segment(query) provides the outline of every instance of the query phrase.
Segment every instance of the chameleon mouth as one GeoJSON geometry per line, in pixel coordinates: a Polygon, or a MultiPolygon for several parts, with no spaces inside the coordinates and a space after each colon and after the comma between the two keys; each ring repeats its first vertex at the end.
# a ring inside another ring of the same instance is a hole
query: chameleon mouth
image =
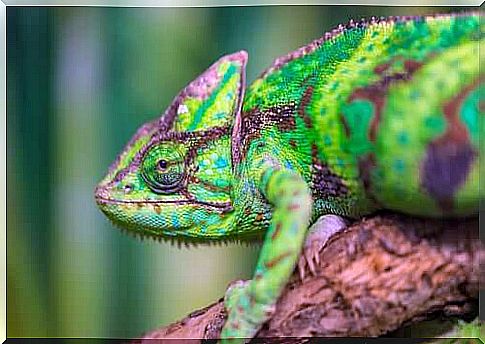
{"type": "Polygon", "coordinates": [[[111,198],[108,191],[104,188],[97,187],[95,191],[95,199],[98,206],[102,207],[106,205],[111,205],[116,204],[120,205],[127,204],[135,204],[140,205],[144,204],[161,205],[175,205],[173,206],[182,205],[190,205],[190,204],[213,208],[220,210],[222,212],[228,212],[233,210],[231,202],[218,203],[214,202],[201,201],[194,199],[168,200],[124,200],[111,198]]]}
{"type": "Polygon", "coordinates": [[[221,240],[220,235],[199,237],[190,231],[193,225],[180,223],[178,227],[172,227],[169,220],[171,213],[177,210],[177,206],[182,205],[191,206],[195,209],[205,208],[212,213],[217,213],[222,214],[233,210],[232,206],[229,202],[219,203],[211,203],[188,199],[174,200],[125,200],[113,198],[105,187],[99,185],[95,191],[95,199],[98,206],[114,226],[120,229],[124,232],[140,239],[149,238],[159,241],[167,241],[180,247],[182,244],[186,246],[208,245],[235,242],[252,242],[258,239],[232,238],[225,238],[221,240]],[[146,204],[149,208],[155,208],[159,207],[165,213],[149,215],[143,215],[135,220],[132,211],[123,210],[123,206],[127,207],[131,205],[134,205],[132,210],[137,208],[140,209],[146,204]],[[153,225],[155,218],[159,218],[159,223],[155,226],[153,225]]]}
{"type": "Polygon", "coordinates": [[[232,206],[230,202],[222,203],[216,203],[208,202],[193,200],[167,200],[163,201],[153,200],[119,200],[108,198],[100,197],[96,196],[96,201],[99,205],[106,204],[152,204],[157,205],[172,204],[176,205],[189,204],[196,204],[215,208],[222,209],[232,210],[232,206]]]}

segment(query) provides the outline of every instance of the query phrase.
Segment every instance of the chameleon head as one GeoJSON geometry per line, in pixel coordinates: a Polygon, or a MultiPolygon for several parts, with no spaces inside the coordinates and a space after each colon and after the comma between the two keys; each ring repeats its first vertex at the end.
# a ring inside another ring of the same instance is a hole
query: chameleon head
{"type": "Polygon", "coordinates": [[[232,209],[231,195],[233,182],[232,145],[232,131],[238,120],[244,89],[244,76],[247,53],[242,51],[221,58],[200,76],[181,91],[160,119],[155,120],[142,126],[138,130],[110,168],[108,173],[96,188],[95,195],[97,204],[113,223],[123,228],[140,234],[161,237],[194,238],[202,237],[210,239],[224,234],[223,222],[229,220],[232,209]]]}

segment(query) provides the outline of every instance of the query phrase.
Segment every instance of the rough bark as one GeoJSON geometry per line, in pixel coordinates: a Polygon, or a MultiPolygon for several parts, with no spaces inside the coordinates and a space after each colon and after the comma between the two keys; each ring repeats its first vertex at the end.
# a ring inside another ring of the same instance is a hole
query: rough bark
{"type": "MultiPolygon", "coordinates": [[[[334,236],[320,253],[320,263],[316,275],[309,275],[301,282],[297,273],[293,275],[277,305],[275,314],[258,333],[257,337],[361,336],[373,336],[388,335],[399,328],[431,318],[455,316],[470,319],[477,315],[479,280],[481,275],[480,262],[485,256],[485,247],[480,241],[478,235],[478,219],[462,220],[423,220],[392,214],[381,214],[358,222],[334,236]]],[[[226,316],[222,300],[207,307],[193,312],[184,319],[144,335],[145,339],[166,338],[217,338],[226,316]]],[[[302,338],[287,338],[284,342],[301,342],[302,338]]]]}

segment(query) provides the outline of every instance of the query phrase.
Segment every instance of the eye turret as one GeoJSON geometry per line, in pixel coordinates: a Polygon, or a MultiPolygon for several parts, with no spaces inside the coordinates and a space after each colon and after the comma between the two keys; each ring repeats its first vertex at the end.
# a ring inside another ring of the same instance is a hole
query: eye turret
{"type": "Polygon", "coordinates": [[[176,192],[183,184],[186,175],[185,172],[185,163],[183,154],[168,143],[161,143],[150,148],[144,155],[142,163],[142,177],[152,191],[161,194],[167,194],[176,192]]]}

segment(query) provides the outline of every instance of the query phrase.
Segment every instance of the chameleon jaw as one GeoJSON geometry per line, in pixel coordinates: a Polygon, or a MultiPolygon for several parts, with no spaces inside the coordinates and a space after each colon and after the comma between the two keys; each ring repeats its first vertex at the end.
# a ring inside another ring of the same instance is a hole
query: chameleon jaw
{"type": "Polygon", "coordinates": [[[217,203],[215,202],[201,201],[194,199],[166,200],[131,200],[115,199],[110,197],[109,192],[105,187],[100,187],[98,186],[95,191],[95,198],[96,202],[101,209],[107,205],[124,204],[128,205],[132,204],[138,206],[146,205],[161,206],[168,204],[177,205],[195,205],[204,207],[211,208],[218,210],[223,213],[233,211],[232,202],[225,202],[217,203]]]}
{"type": "Polygon", "coordinates": [[[98,186],[95,191],[95,199],[99,208],[115,226],[137,236],[144,237],[151,237],[157,240],[174,238],[175,241],[201,242],[210,241],[213,236],[215,240],[221,236],[217,228],[204,228],[204,219],[213,216],[222,219],[230,216],[233,209],[231,202],[215,202],[199,201],[191,198],[187,199],[168,199],[162,200],[148,199],[138,200],[134,199],[128,200],[114,198],[107,186],[98,186]],[[207,236],[204,240],[197,239],[197,234],[201,231],[206,232],[207,236]]]}

